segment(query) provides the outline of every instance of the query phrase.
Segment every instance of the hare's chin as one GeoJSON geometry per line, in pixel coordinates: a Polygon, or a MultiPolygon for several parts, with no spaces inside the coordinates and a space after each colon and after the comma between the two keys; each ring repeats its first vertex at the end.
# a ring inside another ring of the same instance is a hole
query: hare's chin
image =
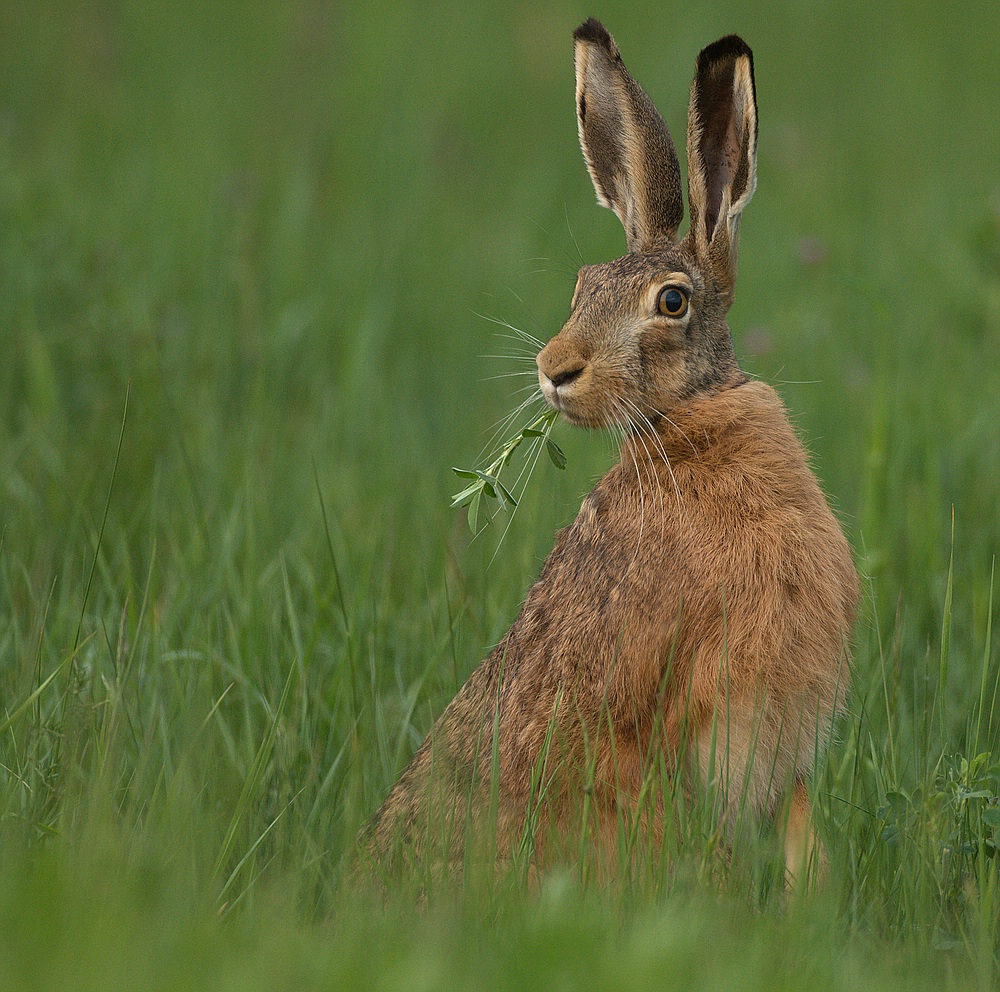
{"type": "Polygon", "coordinates": [[[559,411],[563,418],[572,426],[589,429],[596,429],[606,426],[606,418],[601,412],[585,411],[578,408],[568,402],[549,403],[559,411]]]}
{"type": "Polygon", "coordinates": [[[576,425],[578,422],[571,409],[567,409],[567,405],[560,401],[557,391],[553,389],[551,390],[543,390],[543,396],[548,406],[560,413],[562,417],[570,423],[576,425]]]}

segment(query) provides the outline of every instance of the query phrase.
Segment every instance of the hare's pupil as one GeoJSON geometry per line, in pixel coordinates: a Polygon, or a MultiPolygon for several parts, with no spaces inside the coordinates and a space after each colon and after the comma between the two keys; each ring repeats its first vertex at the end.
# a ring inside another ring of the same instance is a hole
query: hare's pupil
{"type": "Polygon", "coordinates": [[[684,295],[677,289],[672,288],[666,290],[661,294],[660,301],[660,311],[666,315],[675,316],[684,310],[685,300],[684,295]]]}

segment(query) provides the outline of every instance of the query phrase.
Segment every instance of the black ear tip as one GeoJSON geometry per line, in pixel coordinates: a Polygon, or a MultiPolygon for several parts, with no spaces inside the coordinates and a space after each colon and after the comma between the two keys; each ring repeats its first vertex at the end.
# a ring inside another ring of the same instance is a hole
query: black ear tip
{"type": "Polygon", "coordinates": [[[609,49],[614,49],[614,42],[610,34],[600,21],[595,18],[591,17],[574,30],[574,41],[581,41],[595,43],[609,49]]]}
{"type": "Polygon", "coordinates": [[[702,50],[698,57],[697,63],[699,68],[714,62],[728,60],[735,60],[741,57],[745,57],[749,60],[752,70],[753,60],[752,51],[739,35],[732,34],[719,39],[702,50]]]}

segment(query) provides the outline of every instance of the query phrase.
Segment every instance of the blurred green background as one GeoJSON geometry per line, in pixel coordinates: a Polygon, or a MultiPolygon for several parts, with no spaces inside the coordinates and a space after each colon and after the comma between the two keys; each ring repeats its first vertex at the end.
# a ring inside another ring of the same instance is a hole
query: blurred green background
{"type": "MultiPolygon", "coordinates": [[[[991,757],[973,774],[960,758],[993,753],[992,567],[1000,536],[1000,4],[984,2],[687,4],[461,3],[42,2],[0,5],[0,715],[0,862],[8,868],[0,899],[12,943],[39,949],[0,965],[7,986],[27,985],[43,959],[75,961],[77,939],[102,959],[118,924],[151,930],[135,939],[142,981],[153,981],[155,935],[178,932],[176,947],[215,947],[214,912],[244,907],[224,957],[267,926],[276,899],[288,930],[343,910],[343,867],[354,835],[457,686],[511,621],[553,538],[615,455],[609,440],[560,427],[568,471],[539,464],[500,550],[496,527],[472,544],[462,515],[448,508],[453,464],[470,465],[530,380],[504,377],[533,367],[497,320],[547,339],[565,319],[578,265],[622,254],[625,241],[615,216],[597,208],[575,137],[571,30],[588,15],[601,17],[681,144],[695,54],[719,35],[738,31],[754,47],[760,120],[758,193],[744,216],[739,293],[730,320],[743,365],[782,392],[857,553],[868,593],[858,632],[855,719],[833,761],[857,769],[874,811],[904,795],[931,860],[911,891],[899,853],[880,853],[881,821],[839,823],[850,850],[837,865],[837,921],[975,944],[946,905],[941,850],[968,807],[931,807],[918,797],[979,774],[981,841],[999,785],[991,757]],[[93,942],[79,894],[93,878],[120,879],[93,942]],[[74,938],[40,937],[57,918],[74,938]],[[988,732],[972,732],[972,714],[987,711],[988,732]]],[[[578,933],[602,932],[593,907],[578,933]]],[[[93,966],[95,987],[118,971],[93,966]]]]}

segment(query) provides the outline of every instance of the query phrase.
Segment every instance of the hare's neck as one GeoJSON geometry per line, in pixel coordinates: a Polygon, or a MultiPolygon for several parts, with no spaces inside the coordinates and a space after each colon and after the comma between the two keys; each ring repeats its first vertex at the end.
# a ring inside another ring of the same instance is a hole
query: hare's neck
{"type": "Polygon", "coordinates": [[[703,461],[711,459],[711,452],[721,445],[731,453],[739,449],[744,442],[753,447],[759,433],[786,423],[781,401],[768,385],[753,380],[743,379],[715,392],[698,395],[660,414],[654,427],[636,428],[623,447],[623,460],[631,462],[638,458],[661,460],[673,464],[689,460],[703,461]]]}

